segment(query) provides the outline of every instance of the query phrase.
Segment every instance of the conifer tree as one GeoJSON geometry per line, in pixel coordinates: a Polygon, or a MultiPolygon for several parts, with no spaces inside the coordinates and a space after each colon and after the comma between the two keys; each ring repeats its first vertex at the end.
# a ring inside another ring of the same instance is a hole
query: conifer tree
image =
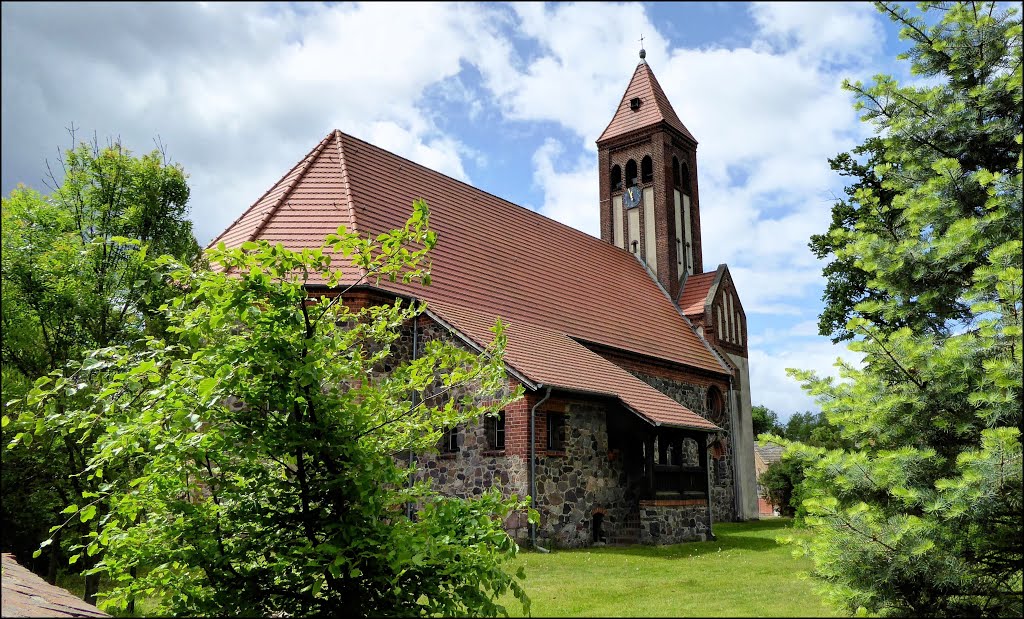
{"type": "Polygon", "coordinates": [[[1020,616],[1022,609],[1022,502],[1021,485],[1022,363],[1021,22],[1018,10],[991,3],[923,3],[916,14],[901,4],[877,4],[879,10],[897,23],[912,46],[899,59],[908,60],[919,85],[901,85],[892,76],[878,75],[872,84],[846,83],[876,134],[856,155],[866,155],[869,162],[854,172],[859,181],[833,213],[833,227],[811,247],[832,252],[831,274],[854,284],[846,293],[857,297],[845,307],[826,307],[835,335],[852,337],[849,347],[864,354],[862,365],[841,364],[839,382],[790,369],[816,399],[849,448],[833,449],[790,443],[784,456],[803,463],[806,520],[816,534],[802,546],[812,559],[824,593],[847,610],[887,615],[1020,616]],[[835,318],[843,312],[848,321],[840,328],[835,318]]]}

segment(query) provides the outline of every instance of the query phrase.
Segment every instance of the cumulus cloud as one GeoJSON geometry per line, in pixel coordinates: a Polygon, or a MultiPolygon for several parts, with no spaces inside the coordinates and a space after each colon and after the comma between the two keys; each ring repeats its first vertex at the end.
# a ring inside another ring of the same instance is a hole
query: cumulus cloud
{"type": "Polygon", "coordinates": [[[427,87],[457,75],[479,41],[494,33],[487,6],[450,4],[262,5],[157,3],[120,5],[66,4],[58,10],[46,4],[6,4],[3,13],[3,186],[8,192],[17,181],[40,186],[44,160],[70,144],[63,128],[71,123],[101,136],[117,136],[134,151],[151,150],[154,136],[161,135],[170,155],[189,171],[197,236],[203,243],[217,234],[332,129],[338,128],[460,179],[469,180],[461,159],[472,151],[438,129],[418,103],[427,87]]]}

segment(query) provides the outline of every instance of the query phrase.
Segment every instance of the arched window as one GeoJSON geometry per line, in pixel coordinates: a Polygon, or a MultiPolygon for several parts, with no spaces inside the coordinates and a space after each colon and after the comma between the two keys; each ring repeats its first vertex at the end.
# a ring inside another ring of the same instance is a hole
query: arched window
{"type": "Polygon", "coordinates": [[[715,386],[710,386],[707,392],[707,413],[708,419],[720,427],[724,427],[725,417],[725,410],[724,399],[720,390],[715,386]]]}
{"type": "Polygon", "coordinates": [[[690,171],[688,166],[685,162],[681,164],[681,178],[682,192],[687,195],[692,195],[691,181],[690,176],[690,171]]]}
{"type": "Polygon", "coordinates": [[[673,186],[678,188],[681,184],[681,178],[678,157],[673,156],[672,160],[673,180],[673,186]]]}
{"type": "Polygon", "coordinates": [[[610,176],[611,188],[614,192],[616,190],[620,190],[623,188],[621,167],[617,164],[612,167],[610,176]]]}
{"type": "Polygon", "coordinates": [[[626,182],[627,186],[631,186],[637,183],[637,165],[634,160],[630,159],[626,165],[626,182]]]}
{"type": "Polygon", "coordinates": [[[653,181],[653,163],[650,156],[646,156],[642,159],[641,166],[641,182],[646,183],[653,181]]]}

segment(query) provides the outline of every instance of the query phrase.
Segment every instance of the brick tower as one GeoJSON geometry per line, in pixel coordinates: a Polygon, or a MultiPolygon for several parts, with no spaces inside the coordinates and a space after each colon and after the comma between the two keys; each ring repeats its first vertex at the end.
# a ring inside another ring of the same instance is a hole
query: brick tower
{"type": "Polygon", "coordinates": [[[674,300],[678,297],[684,275],[703,273],[697,177],[696,140],[680,120],[645,59],[645,51],[641,50],[639,63],[611,121],[597,141],[599,168],[601,239],[638,255],[674,300]]]}

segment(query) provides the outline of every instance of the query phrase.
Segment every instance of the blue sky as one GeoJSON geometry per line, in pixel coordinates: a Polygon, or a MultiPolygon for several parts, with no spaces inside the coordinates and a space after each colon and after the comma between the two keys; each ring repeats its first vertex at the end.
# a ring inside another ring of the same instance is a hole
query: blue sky
{"type": "Polygon", "coordinates": [[[904,46],[890,22],[865,3],[729,3],[299,4],[133,3],[87,4],[3,3],[2,10],[2,190],[6,196],[19,181],[42,190],[46,159],[56,164],[57,149],[69,146],[68,125],[80,127],[79,137],[116,137],[135,152],[152,150],[156,136],[190,175],[192,219],[201,244],[213,238],[321,139],[335,127],[594,235],[598,234],[596,139],[612,116],[638,60],[639,37],[643,34],[648,60],[679,116],[697,139],[705,265],[730,265],[748,317],[753,399],[782,416],[817,408],[785,374],[784,367],[802,367],[833,375],[835,357],[857,357],[816,334],[824,267],[806,248],[809,235],[827,230],[833,196],[842,194],[842,181],[828,169],[827,158],[853,147],[872,131],[857,119],[850,95],[839,87],[843,78],[868,80],[877,72],[909,77],[894,57],[904,46]]]}

